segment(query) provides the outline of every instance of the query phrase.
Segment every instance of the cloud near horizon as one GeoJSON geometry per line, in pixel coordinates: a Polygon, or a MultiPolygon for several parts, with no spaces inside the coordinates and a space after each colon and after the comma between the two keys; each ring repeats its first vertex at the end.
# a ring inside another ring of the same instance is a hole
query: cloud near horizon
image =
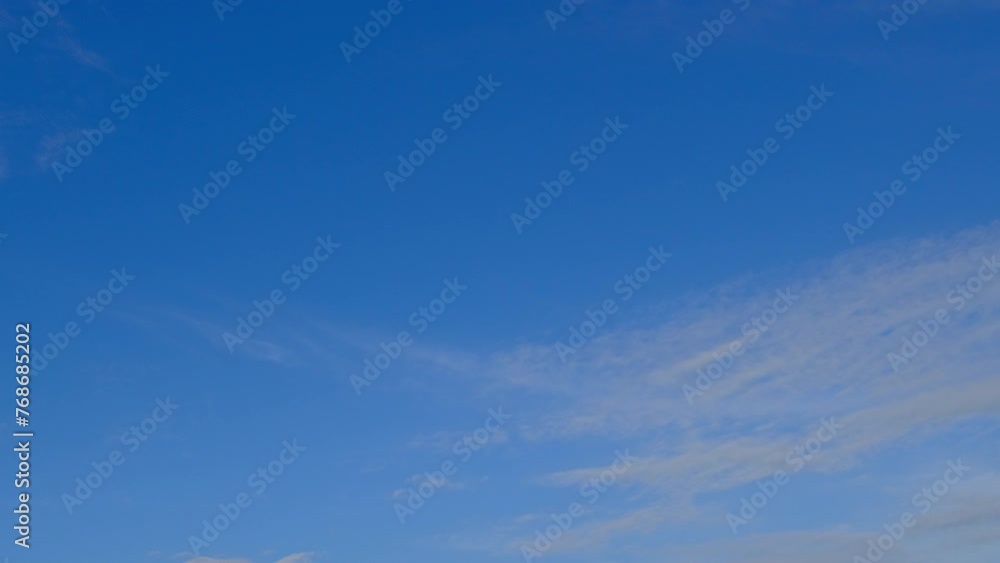
{"type": "MultiPolygon", "coordinates": [[[[682,549],[650,546],[647,555],[665,553],[707,561],[728,561],[738,553],[761,553],[743,561],[799,561],[810,542],[846,551],[828,560],[848,560],[873,535],[847,519],[823,529],[753,535],[753,522],[734,540],[723,516],[739,506],[742,488],[788,467],[786,455],[812,438],[829,418],[843,427],[804,468],[801,475],[835,483],[862,475],[875,480],[867,486],[890,487],[894,480],[920,483],[909,474],[873,475],[896,452],[942,440],[965,447],[964,459],[978,469],[978,481],[970,478],[964,487],[984,487],[950,499],[950,508],[929,513],[922,525],[928,538],[967,534],[980,544],[1000,548],[996,539],[981,535],[983,525],[1000,523],[1000,513],[983,513],[982,499],[1000,500],[998,477],[983,466],[989,455],[967,433],[994,436],[1000,416],[1000,380],[997,376],[996,345],[1000,331],[1000,273],[995,272],[1000,245],[1000,223],[947,236],[862,246],[786,274],[753,275],[680,300],[636,326],[605,328],[562,364],[551,342],[526,345],[481,356],[465,374],[480,373],[479,386],[509,404],[541,404],[529,398],[545,397],[548,408],[519,413],[518,435],[526,448],[544,443],[603,440],[630,444],[639,461],[619,479],[630,500],[610,506],[596,505],[595,512],[551,548],[593,553],[631,537],[630,545],[666,524],[698,532],[724,532],[724,542],[712,541],[682,549]],[[923,325],[932,334],[909,360],[904,356],[905,338],[911,341],[923,325]],[[789,291],[795,299],[784,313],[764,313],[775,304],[777,290],[789,291]],[[701,376],[718,357],[726,367],[711,369],[717,379],[701,376]],[[735,341],[745,350],[738,356],[727,355],[735,341]],[[932,328],[939,311],[947,313],[947,320],[932,328]],[[941,525],[929,527],[932,515],[941,525]]],[[[540,486],[573,488],[607,469],[604,454],[591,465],[549,472],[536,477],[540,486]]],[[[495,538],[474,548],[505,552],[533,539],[532,526],[506,522],[483,536],[495,538]],[[500,529],[507,530],[505,542],[494,540],[500,529]]],[[[907,470],[914,475],[943,467],[948,458],[926,457],[907,470]]],[[[564,507],[538,507],[541,512],[564,507]]]]}
{"type": "MultiPolygon", "coordinates": [[[[273,563],[312,563],[314,560],[315,552],[302,552],[285,556],[273,563]]],[[[238,558],[230,559],[223,559],[200,556],[188,560],[184,563],[254,563],[249,559],[238,558]]],[[[190,556],[189,552],[188,554],[180,554],[183,556],[190,556]]]]}

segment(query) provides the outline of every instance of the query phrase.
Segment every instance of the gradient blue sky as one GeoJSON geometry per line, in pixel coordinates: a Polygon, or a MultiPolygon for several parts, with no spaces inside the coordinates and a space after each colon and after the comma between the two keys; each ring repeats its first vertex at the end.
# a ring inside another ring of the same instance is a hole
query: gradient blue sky
{"type": "MultiPolygon", "coordinates": [[[[71,321],[82,330],[33,380],[33,548],[4,547],[12,562],[266,563],[523,561],[521,546],[581,497],[580,484],[609,467],[620,450],[637,459],[540,559],[554,561],[849,562],[957,458],[974,468],[882,561],[985,561],[1000,558],[997,347],[1000,286],[988,282],[908,364],[894,372],[886,356],[940,308],[953,309],[948,295],[1000,249],[995,172],[1000,4],[992,0],[930,0],[886,41],[876,23],[892,14],[892,2],[735,2],[586,1],[553,30],[545,18],[558,2],[411,2],[349,63],[339,48],[387,2],[243,2],[221,20],[211,3],[71,1],[24,45],[0,49],[5,86],[0,97],[0,252],[5,324],[30,321],[38,348],[71,321]],[[846,427],[735,535],[725,518],[831,416],[846,427]],[[681,390],[787,287],[800,299],[692,405],[681,390]],[[190,554],[189,538],[248,486],[247,477],[276,458],[287,439],[307,448],[207,549],[190,554]],[[424,474],[453,460],[458,472],[402,525],[393,508],[424,474]],[[449,136],[406,182],[390,191],[382,174],[439,126],[449,136]],[[782,146],[742,188],[723,201],[715,184],[771,136],[782,146]],[[621,307],[588,343],[563,364],[554,348],[608,298],[621,307]],[[222,337],[276,288],[288,298],[250,339],[230,352],[222,337]],[[414,342],[359,396],[349,379],[404,329],[414,342]],[[842,227],[898,178],[909,189],[852,244],[842,227]],[[520,234],[510,217],[566,168],[576,180],[520,234]],[[233,158],[243,171],[188,223],[177,208],[233,158]],[[681,74],[671,55],[728,7],[736,18],[681,74]],[[116,449],[126,461],[70,515],[62,497],[116,449]],[[61,182],[51,167],[107,117],[116,129],[61,182]],[[835,93],[790,140],[780,139],[774,124],[807,101],[813,86],[835,93]],[[625,303],[614,286],[660,246],[673,256],[625,303]],[[133,453],[119,439],[168,397],[180,407],[133,453]],[[238,146],[285,106],[296,117],[248,164],[238,146]],[[282,275],[328,236],[341,246],[291,293],[282,275]],[[490,75],[501,85],[454,131],[442,114],[490,75]],[[456,278],[468,288],[420,335],[409,319],[456,278]],[[580,173],[570,156],[617,117],[629,127],[580,173]],[[467,461],[452,448],[498,408],[512,417],[467,461]],[[934,143],[942,126],[962,136],[915,182],[902,165],[934,143]],[[157,65],[169,75],[123,120],[111,105],[157,65]],[[77,310],[123,268],[136,278],[94,317],[77,310]]],[[[39,5],[13,0],[0,9],[3,34],[18,33],[39,5]]],[[[14,453],[0,461],[13,474],[14,453]]],[[[13,432],[13,412],[0,427],[13,432]]]]}

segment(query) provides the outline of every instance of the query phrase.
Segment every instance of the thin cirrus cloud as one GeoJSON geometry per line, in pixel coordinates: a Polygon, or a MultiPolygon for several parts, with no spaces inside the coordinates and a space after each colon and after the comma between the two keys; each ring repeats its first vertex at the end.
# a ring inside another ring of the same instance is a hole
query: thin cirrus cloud
{"type": "MultiPolygon", "coordinates": [[[[1000,312],[1000,273],[985,281],[971,298],[961,297],[955,287],[990,270],[983,265],[1000,253],[1000,223],[945,236],[856,247],[828,260],[803,266],[789,274],[760,275],[732,282],[668,306],[640,328],[606,329],[563,364],[549,342],[483,355],[475,368],[489,392],[524,399],[546,395],[555,409],[521,412],[518,435],[527,446],[598,439],[630,444],[638,461],[619,480],[630,501],[597,505],[586,523],[571,529],[553,550],[592,552],[627,537],[638,537],[665,524],[722,532],[723,542],[646,552],[652,561],[666,554],[706,561],[799,561],[806,553],[845,553],[868,540],[871,530],[854,530],[846,520],[839,528],[732,539],[722,517],[741,497],[733,491],[786,467],[785,454],[814,434],[824,418],[834,418],[844,428],[802,472],[835,482],[847,475],[879,468],[889,451],[939,439],[962,444],[969,461],[990,455],[983,445],[1000,423],[1000,382],[996,370],[1000,312]],[[683,385],[695,386],[697,372],[737,340],[748,350],[688,404],[683,385]],[[909,362],[894,369],[887,355],[900,352],[904,340],[942,308],[950,317],[909,362]],[[775,289],[787,289],[799,299],[751,344],[740,328],[772,304],[775,289]],[[988,436],[978,443],[971,430],[988,436]],[[811,546],[829,545],[826,551],[811,546]]],[[[933,512],[921,524],[925,538],[959,534],[981,543],[989,539],[981,527],[1000,524],[1000,515],[984,508],[982,498],[999,499],[995,474],[965,482],[966,493],[949,498],[950,507],[933,512]]],[[[596,450],[593,464],[545,473],[534,480],[541,486],[572,488],[606,470],[605,452],[596,450]]],[[[530,528],[506,521],[487,534],[496,552],[510,552],[532,537],[530,528]],[[494,541],[501,530],[507,530],[508,542],[494,541]]],[[[881,475],[874,471],[871,486],[887,486],[898,480],[911,481],[906,474],[881,475]]],[[[928,459],[924,465],[936,467],[947,459],[928,459]]]]}
{"type": "Polygon", "coordinates": [[[315,554],[311,552],[306,553],[300,553],[289,555],[283,558],[275,563],[312,563],[315,554]]]}
{"type": "Polygon", "coordinates": [[[108,72],[109,68],[107,59],[99,53],[86,48],[73,35],[65,34],[58,37],[56,44],[60,50],[81,65],[98,70],[108,72]]]}
{"type": "MultiPolygon", "coordinates": [[[[839,486],[864,474],[868,486],[888,490],[897,482],[912,487],[890,492],[903,504],[947,458],[926,458],[903,472],[883,470],[894,452],[943,440],[961,447],[963,458],[980,468],[989,452],[983,448],[1000,424],[1000,380],[996,376],[996,342],[1000,333],[1000,274],[988,281],[956,312],[957,286],[978,275],[1000,250],[1000,222],[944,236],[859,246],[827,259],[801,265],[789,271],[748,276],[684,297],[649,311],[644,318],[621,319],[619,326],[607,326],[563,364],[551,341],[486,352],[425,347],[415,360],[428,367],[433,379],[474,386],[500,402],[522,405],[510,440],[527,452],[553,444],[588,444],[576,451],[590,462],[530,474],[519,487],[564,489],[572,501],[574,488],[605,470],[614,450],[597,446],[605,441],[628,446],[636,461],[615,486],[615,493],[593,506],[551,549],[578,557],[611,552],[625,544],[636,561],[680,560],[769,562],[798,561],[807,553],[819,562],[849,560],[879,528],[856,523],[848,514],[813,523],[812,529],[749,529],[733,538],[723,516],[739,505],[740,489],[787,467],[785,455],[814,434],[824,418],[833,418],[844,428],[803,471],[803,475],[839,486]],[[940,309],[949,311],[949,320],[910,361],[894,370],[888,356],[940,309]],[[689,403],[683,392],[713,360],[739,340],[747,351],[689,403]],[[772,305],[779,288],[798,297],[754,343],[740,329],[772,305]],[[713,539],[701,543],[657,541],[664,528],[713,539]]],[[[997,475],[984,471],[972,477],[921,521],[907,547],[895,548],[885,561],[920,552],[964,563],[973,549],[1000,549],[990,532],[1000,521],[992,507],[1000,500],[997,475]],[[958,538],[971,548],[941,551],[958,538]]],[[[505,556],[517,553],[548,513],[566,508],[528,502],[520,513],[498,518],[493,527],[440,538],[455,549],[505,556]]],[[[414,437],[409,448],[441,450],[454,435],[448,431],[414,437]]],[[[780,507],[767,507],[771,515],[781,515],[780,507]]]]}
{"type": "Polygon", "coordinates": [[[612,330],[595,338],[563,364],[550,343],[524,346],[486,356],[473,368],[483,374],[482,385],[510,392],[555,394],[565,406],[551,413],[540,413],[525,434],[539,440],[583,436],[595,433],[629,436],[672,424],[721,432],[723,427],[711,421],[726,417],[767,423],[778,417],[786,423],[808,415],[810,423],[834,395],[840,412],[861,417],[884,418],[877,411],[920,402],[927,392],[943,393],[932,412],[943,416],[970,405],[990,406],[965,387],[989,377],[995,355],[988,345],[997,328],[991,317],[1000,304],[1000,291],[989,282],[920,353],[915,360],[894,373],[886,354],[899,351],[902,337],[917,329],[916,323],[932,317],[938,308],[953,309],[946,299],[955,286],[976,275],[984,259],[1000,252],[1000,227],[992,225],[944,238],[892,243],[851,250],[823,264],[809,265],[793,276],[741,280],[703,294],[691,296],[663,313],[665,320],[643,328],[612,330]],[[689,405],[681,385],[695,385],[696,368],[706,368],[714,353],[725,349],[734,341],[746,340],[740,328],[772,304],[775,290],[787,288],[800,297],[727,371],[689,405]],[[942,369],[958,355],[964,360],[961,375],[942,369]]]}
{"type": "MultiPolygon", "coordinates": [[[[273,563],[314,563],[315,552],[302,552],[285,556],[273,563]]],[[[254,563],[250,560],[241,558],[223,559],[200,556],[193,559],[189,559],[184,563],[254,563]]]]}

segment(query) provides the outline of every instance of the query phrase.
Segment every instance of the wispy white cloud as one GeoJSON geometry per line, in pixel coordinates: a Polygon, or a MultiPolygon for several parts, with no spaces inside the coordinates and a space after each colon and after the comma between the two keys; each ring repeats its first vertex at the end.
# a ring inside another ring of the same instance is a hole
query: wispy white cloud
{"type": "MultiPolygon", "coordinates": [[[[236,558],[229,558],[225,559],[203,556],[199,556],[192,559],[188,559],[193,554],[187,553],[179,553],[176,557],[184,559],[186,563],[252,563],[250,559],[236,558]]],[[[274,563],[313,563],[315,560],[316,552],[301,552],[284,556],[274,563]]]]}
{"type": "MultiPolygon", "coordinates": [[[[410,449],[416,449],[427,450],[440,453],[451,452],[454,448],[469,432],[457,430],[453,431],[440,430],[432,433],[417,435],[408,442],[406,447],[410,449]]],[[[489,442],[485,447],[495,445],[506,444],[509,440],[509,435],[505,430],[499,429],[492,434],[489,442]]]]}
{"type": "MultiPolygon", "coordinates": [[[[248,338],[241,344],[233,348],[233,353],[247,356],[254,359],[286,366],[295,365],[297,353],[294,349],[276,342],[259,338],[248,338]]],[[[229,353],[223,335],[227,332],[233,333],[234,329],[175,310],[157,310],[156,314],[178,321],[192,329],[195,334],[208,341],[215,347],[229,353]]],[[[160,326],[143,317],[132,317],[133,322],[145,325],[154,330],[158,330],[160,326]]]]}
{"type": "Polygon", "coordinates": [[[35,157],[36,166],[41,170],[45,170],[55,161],[61,159],[64,155],[67,146],[82,139],[83,134],[83,130],[64,130],[43,136],[39,142],[35,157]]]}
{"type": "Polygon", "coordinates": [[[201,556],[192,559],[187,560],[186,563],[251,563],[251,561],[247,559],[223,559],[201,556]]]}
{"type": "MultiPolygon", "coordinates": [[[[518,422],[509,438],[519,450],[598,440],[629,444],[636,461],[615,486],[621,493],[616,500],[596,504],[551,549],[583,556],[626,543],[635,561],[681,560],[775,562],[809,559],[822,562],[849,559],[876,531],[847,520],[817,530],[769,531],[731,537],[722,517],[734,506],[717,498],[787,467],[786,454],[814,434],[824,418],[832,417],[844,428],[802,472],[826,480],[868,478],[867,486],[888,487],[895,482],[908,482],[925,467],[910,467],[910,475],[869,471],[887,452],[962,433],[972,425],[989,438],[1000,424],[1000,379],[996,378],[997,341],[1000,336],[1000,273],[955,311],[956,287],[977,276],[1000,250],[999,223],[946,236],[855,247],[833,258],[806,264],[790,272],[755,274],[686,296],[631,320],[631,325],[608,326],[563,364],[551,342],[539,342],[483,353],[424,347],[409,359],[430,369],[432,383],[473,387],[472,391],[519,407],[518,422]],[[914,357],[896,372],[887,357],[940,309],[949,310],[949,320],[914,357]],[[747,349],[689,404],[683,389],[735,341],[747,349]],[[751,343],[745,325],[773,305],[776,288],[792,292],[797,300],[751,343]],[[721,539],[703,543],[656,541],[662,529],[722,531],[721,539]]],[[[952,536],[993,550],[987,527],[999,523],[989,507],[996,490],[995,476],[965,482],[967,494],[956,494],[921,522],[921,541],[949,542],[952,536]]],[[[514,554],[555,507],[537,504],[487,530],[442,538],[455,548],[499,554],[514,554]]],[[[527,485],[572,488],[606,470],[606,452],[600,451],[591,464],[577,464],[538,474],[527,485]]],[[[446,452],[461,433],[444,430],[416,436],[407,447],[446,452]]],[[[904,558],[912,551],[899,548],[889,557],[904,558]]],[[[983,453],[972,447],[970,457],[983,453]]]]}
{"type": "Polygon", "coordinates": [[[107,72],[109,68],[106,58],[100,54],[84,47],[76,37],[64,34],[59,36],[57,40],[57,44],[61,50],[77,62],[87,67],[107,72]]]}
{"type": "Polygon", "coordinates": [[[276,562],[277,563],[312,563],[314,559],[315,553],[313,552],[304,552],[302,553],[298,553],[286,556],[276,562]]]}
{"type": "MultiPolygon", "coordinates": [[[[600,437],[634,444],[639,460],[621,479],[622,486],[641,492],[626,511],[595,516],[559,543],[563,550],[575,545],[588,550],[636,532],[638,524],[703,523],[707,517],[722,522],[719,507],[704,501],[704,495],[726,491],[771,475],[786,466],[785,455],[816,431],[823,417],[834,417],[844,428],[805,469],[809,473],[834,476],[863,466],[892,448],[946,436],[968,421],[1000,420],[1000,380],[996,376],[1000,330],[1000,273],[969,300],[955,296],[956,287],[975,277],[1000,250],[1000,223],[959,233],[912,242],[901,241],[853,249],[831,259],[801,267],[789,277],[763,273],[674,302],[663,317],[643,320],[643,328],[617,328],[595,338],[563,365],[549,342],[523,346],[482,357],[472,373],[483,374],[478,384],[496,394],[525,399],[544,396],[553,408],[521,411],[519,434],[533,444],[600,437]],[[745,338],[742,327],[772,303],[774,289],[788,287],[799,299],[690,405],[681,387],[695,384],[697,368],[705,368],[716,353],[745,338]],[[940,309],[948,310],[950,318],[911,361],[895,372],[887,357],[940,309]]],[[[542,475],[542,484],[573,487],[605,469],[601,462],[542,475]]],[[[752,561],[782,561],[786,556],[774,541],[740,540],[736,551],[747,549],[752,561]],[[754,548],[766,554],[754,559],[754,548]]],[[[854,533],[824,531],[786,538],[856,546],[854,533]]],[[[981,503],[959,509],[972,521],[981,516],[981,503]]],[[[787,560],[800,560],[817,549],[787,550],[787,560]]],[[[508,550],[525,538],[513,531],[508,550]]]]}

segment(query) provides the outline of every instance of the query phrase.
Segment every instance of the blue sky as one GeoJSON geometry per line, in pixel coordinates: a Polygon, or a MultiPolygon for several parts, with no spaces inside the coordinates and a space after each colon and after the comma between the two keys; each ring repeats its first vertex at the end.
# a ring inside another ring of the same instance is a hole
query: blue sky
{"type": "MultiPolygon", "coordinates": [[[[354,561],[856,561],[908,511],[915,518],[881,560],[974,562],[997,559],[999,390],[996,370],[1000,281],[994,281],[1000,234],[995,177],[1000,4],[992,0],[930,0],[906,5],[906,22],[889,2],[628,1],[459,3],[393,2],[279,4],[56,2],[48,6],[17,0],[0,8],[5,86],[0,97],[0,251],[6,324],[32,323],[32,548],[5,547],[10,562],[319,563],[354,561]],[[740,515],[743,499],[764,504],[740,515]]],[[[20,490],[6,487],[11,510],[20,490]]]]}

